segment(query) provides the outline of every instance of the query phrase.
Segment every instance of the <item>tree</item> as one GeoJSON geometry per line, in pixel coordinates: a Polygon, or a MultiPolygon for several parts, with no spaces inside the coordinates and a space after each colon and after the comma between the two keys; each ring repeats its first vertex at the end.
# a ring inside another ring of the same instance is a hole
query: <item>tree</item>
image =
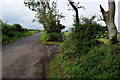
{"type": "Polygon", "coordinates": [[[61,31],[61,29],[65,28],[65,26],[63,27],[64,26],[60,24],[60,19],[64,18],[64,17],[61,12],[60,15],[58,9],[57,11],[57,6],[56,2],[52,1],[54,2],[50,2],[50,0],[44,0],[46,1],[38,0],[26,0],[28,1],[24,1],[25,6],[29,7],[30,9],[36,12],[37,12],[37,13],[34,20],[32,21],[37,21],[42,24],[45,30],[49,33],[56,32],[60,33],[61,31]]]}
{"type": "Polygon", "coordinates": [[[117,29],[114,21],[115,15],[115,1],[113,0],[108,0],[109,8],[108,12],[107,10],[106,12],[100,4],[100,8],[102,13],[103,19],[105,22],[108,29],[109,37],[109,41],[111,45],[115,44],[117,41],[117,29]]]}
{"type": "Polygon", "coordinates": [[[71,0],[68,0],[70,4],[74,10],[76,14],[76,23],[79,23],[79,16],[78,9],[81,8],[85,8],[82,6],[78,7],[79,1],[78,4],[74,4],[76,3],[71,0]]]}

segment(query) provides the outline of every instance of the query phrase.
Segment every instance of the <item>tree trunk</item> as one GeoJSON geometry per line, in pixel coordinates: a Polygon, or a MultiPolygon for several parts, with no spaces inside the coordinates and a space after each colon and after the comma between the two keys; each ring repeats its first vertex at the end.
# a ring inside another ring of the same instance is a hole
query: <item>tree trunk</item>
{"type": "MultiPolygon", "coordinates": [[[[104,20],[108,29],[108,33],[109,33],[109,41],[111,45],[115,44],[117,42],[117,29],[114,21],[114,18],[115,18],[115,1],[114,0],[112,0],[112,2],[109,2],[109,0],[108,0],[108,4],[109,4],[109,11],[105,12],[105,10],[102,8],[101,4],[100,7],[104,20]]],[[[110,1],[111,1],[111,0],[110,1]]]]}
{"type": "Polygon", "coordinates": [[[79,19],[78,8],[75,6],[73,1],[72,0],[68,0],[73,9],[75,10],[76,14],[76,23],[79,23],[79,19]]]}

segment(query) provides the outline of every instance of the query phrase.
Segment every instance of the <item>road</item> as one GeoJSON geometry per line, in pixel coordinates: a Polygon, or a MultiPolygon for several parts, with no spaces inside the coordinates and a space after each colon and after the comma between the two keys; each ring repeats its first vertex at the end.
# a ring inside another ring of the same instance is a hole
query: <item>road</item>
{"type": "Polygon", "coordinates": [[[45,45],[40,43],[40,37],[41,33],[41,32],[34,35],[29,36],[21,39],[19,39],[15,41],[3,46],[2,49],[2,77],[5,78],[45,78],[45,62],[48,62],[55,53],[59,51],[59,50],[58,46],[54,45],[45,45]]]}

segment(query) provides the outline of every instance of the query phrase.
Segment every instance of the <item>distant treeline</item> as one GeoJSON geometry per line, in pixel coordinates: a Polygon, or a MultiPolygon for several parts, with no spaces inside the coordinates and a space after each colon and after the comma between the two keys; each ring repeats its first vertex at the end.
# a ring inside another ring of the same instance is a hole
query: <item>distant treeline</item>
{"type": "Polygon", "coordinates": [[[16,24],[10,25],[6,23],[3,23],[1,20],[0,23],[1,21],[2,31],[2,43],[5,44],[7,43],[15,40],[23,37],[28,36],[35,33],[40,32],[40,30],[31,29],[21,28],[23,27],[19,24],[16,24]]]}

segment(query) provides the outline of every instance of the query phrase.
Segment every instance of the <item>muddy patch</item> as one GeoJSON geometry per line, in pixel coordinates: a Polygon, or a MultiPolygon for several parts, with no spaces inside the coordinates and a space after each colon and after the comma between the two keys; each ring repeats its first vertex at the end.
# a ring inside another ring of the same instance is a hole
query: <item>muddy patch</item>
{"type": "MultiPolygon", "coordinates": [[[[48,63],[49,65],[49,63],[54,57],[54,56],[60,52],[59,49],[59,45],[45,45],[46,49],[43,49],[47,51],[47,53],[41,56],[41,59],[40,57],[39,62],[34,65],[35,69],[34,76],[43,78],[44,79],[46,78],[45,74],[46,76],[45,69],[45,63],[48,63]]],[[[48,66],[48,65],[47,64],[47,66],[48,66]]]]}

